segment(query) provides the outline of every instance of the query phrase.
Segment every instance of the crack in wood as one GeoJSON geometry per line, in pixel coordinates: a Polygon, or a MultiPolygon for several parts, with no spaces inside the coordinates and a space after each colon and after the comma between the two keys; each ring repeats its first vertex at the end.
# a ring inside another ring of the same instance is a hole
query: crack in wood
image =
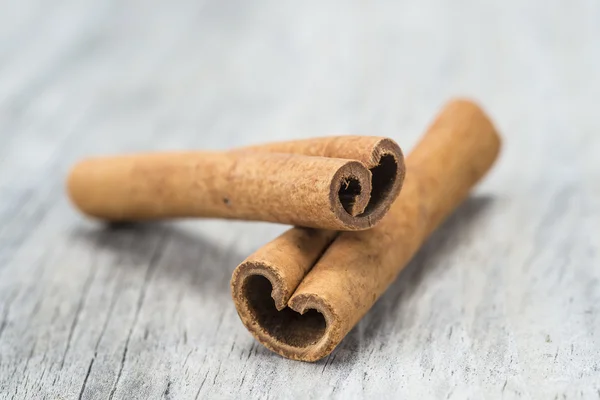
{"type": "Polygon", "coordinates": [[[162,249],[164,248],[166,239],[166,234],[163,234],[159,239],[150,258],[142,284],[136,305],[136,307],[133,320],[130,326],[122,355],[120,364],[116,379],[110,392],[109,400],[112,400],[115,394],[119,384],[124,368],[131,338],[136,325],[145,299],[147,288],[156,269],[162,253],[162,249]]]}
{"type": "Polygon", "coordinates": [[[90,362],[88,366],[86,374],[79,393],[78,399],[81,400],[85,391],[86,386],[91,373],[94,362],[96,358],[97,354],[95,353],[90,362]]]}
{"type": "Polygon", "coordinates": [[[83,310],[86,301],[89,295],[90,290],[89,290],[96,275],[97,268],[95,262],[91,266],[88,276],[85,281],[83,287],[77,306],[74,317],[71,324],[68,336],[67,341],[63,354],[60,365],[60,369],[62,370],[64,366],[66,358],[70,348],[74,333],[78,323],[80,315],[83,310]]]}

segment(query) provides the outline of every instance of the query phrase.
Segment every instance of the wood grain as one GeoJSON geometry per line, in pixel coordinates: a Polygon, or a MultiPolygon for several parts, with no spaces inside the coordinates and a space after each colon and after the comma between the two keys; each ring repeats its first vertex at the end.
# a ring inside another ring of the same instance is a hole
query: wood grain
{"type": "Polygon", "coordinates": [[[103,2],[64,0],[50,4],[30,0],[1,4],[0,21],[0,398],[134,399],[159,398],[391,398],[597,398],[600,394],[600,174],[597,112],[600,89],[600,6],[596,1],[487,3],[478,1],[322,2],[304,7],[296,3],[235,1],[103,2]],[[499,165],[474,194],[432,238],[394,284],[330,357],[314,365],[285,360],[257,345],[238,319],[227,288],[232,269],[247,255],[284,230],[284,226],[216,221],[106,228],[81,218],[69,205],[62,186],[67,169],[75,160],[88,155],[152,150],[215,149],[338,133],[390,136],[408,152],[440,105],[453,95],[473,96],[489,111],[506,139],[499,165]]]}

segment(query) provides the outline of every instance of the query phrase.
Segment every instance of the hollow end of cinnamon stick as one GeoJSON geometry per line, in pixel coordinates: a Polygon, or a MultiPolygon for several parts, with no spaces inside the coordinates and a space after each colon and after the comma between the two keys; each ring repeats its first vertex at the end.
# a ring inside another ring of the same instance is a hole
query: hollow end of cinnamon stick
{"type": "Polygon", "coordinates": [[[266,263],[254,262],[243,262],[235,271],[232,280],[232,290],[238,313],[243,323],[260,343],[269,349],[287,358],[305,361],[316,361],[332,351],[340,340],[341,329],[336,329],[340,324],[339,318],[332,307],[318,295],[306,295],[294,297],[292,301],[288,301],[291,294],[285,290],[287,282],[277,273],[277,269],[266,263]]]}
{"type": "Polygon", "coordinates": [[[327,334],[338,322],[337,316],[327,303],[316,297],[307,296],[290,302],[295,290],[332,241],[338,236],[339,232],[295,227],[287,231],[258,250],[235,269],[231,281],[232,294],[239,316],[246,326],[260,342],[268,348],[279,353],[283,352],[287,358],[317,360],[319,354],[331,350],[336,341],[336,337],[327,334]]]}
{"type": "Polygon", "coordinates": [[[385,138],[377,141],[371,150],[368,161],[362,163],[370,171],[370,183],[351,172],[341,173],[333,179],[330,194],[330,202],[335,214],[345,227],[334,227],[326,229],[351,230],[363,230],[372,228],[383,218],[400,192],[405,175],[404,157],[400,147],[392,140],[385,138]]]}

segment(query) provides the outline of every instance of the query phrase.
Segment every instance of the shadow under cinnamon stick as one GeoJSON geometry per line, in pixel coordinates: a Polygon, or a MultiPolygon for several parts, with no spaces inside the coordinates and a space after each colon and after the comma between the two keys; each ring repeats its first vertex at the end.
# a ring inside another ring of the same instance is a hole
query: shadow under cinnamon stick
{"type": "Polygon", "coordinates": [[[332,354],[338,355],[334,360],[330,360],[328,364],[344,363],[351,360],[359,348],[375,346],[374,339],[378,337],[386,337],[393,329],[401,329],[410,324],[413,312],[410,308],[411,300],[422,285],[423,281],[441,272],[444,258],[452,256],[456,250],[456,238],[467,236],[473,231],[477,229],[477,224],[485,218],[486,210],[494,204],[495,198],[489,195],[482,194],[468,197],[457,209],[431,236],[406,267],[358,324],[352,329],[332,354]],[[390,326],[389,321],[396,321],[395,326],[390,326]]]}
{"type": "Polygon", "coordinates": [[[227,290],[233,267],[244,259],[243,255],[233,247],[226,247],[198,232],[189,230],[176,223],[164,222],[148,222],[144,223],[114,223],[92,227],[77,226],[70,235],[74,242],[89,247],[95,252],[105,252],[110,254],[115,270],[130,268],[136,270],[143,270],[147,268],[154,253],[160,258],[161,273],[165,278],[189,287],[194,291],[204,294],[208,297],[225,299],[229,297],[227,290]]]}

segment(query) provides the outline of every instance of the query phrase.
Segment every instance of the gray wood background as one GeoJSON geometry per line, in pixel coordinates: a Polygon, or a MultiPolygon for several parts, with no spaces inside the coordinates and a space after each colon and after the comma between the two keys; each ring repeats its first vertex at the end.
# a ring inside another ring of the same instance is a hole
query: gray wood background
{"type": "Polygon", "coordinates": [[[594,399],[600,394],[600,1],[439,0],[318,2],[221,1],[11,0],[0,2],[0,399],[61,399],[328,398],[465,398],[594,399]],[[363,320],[330,357],[313,365],[282,359],[258,345],[238,320],[227,285],[233,268],[251,252],[286,228],[278,225],[207,220],[157,224],[111,230],[77,215],[64,196],[64,177],[71,163],[86,155],[162,149],[218,149],[264,141],[343,133],[391,136],[408,151],[442,104],[455,94],[476,97],[490,113],[505,136],[505,148],[496,169],[430,241],[363,320]]]}

